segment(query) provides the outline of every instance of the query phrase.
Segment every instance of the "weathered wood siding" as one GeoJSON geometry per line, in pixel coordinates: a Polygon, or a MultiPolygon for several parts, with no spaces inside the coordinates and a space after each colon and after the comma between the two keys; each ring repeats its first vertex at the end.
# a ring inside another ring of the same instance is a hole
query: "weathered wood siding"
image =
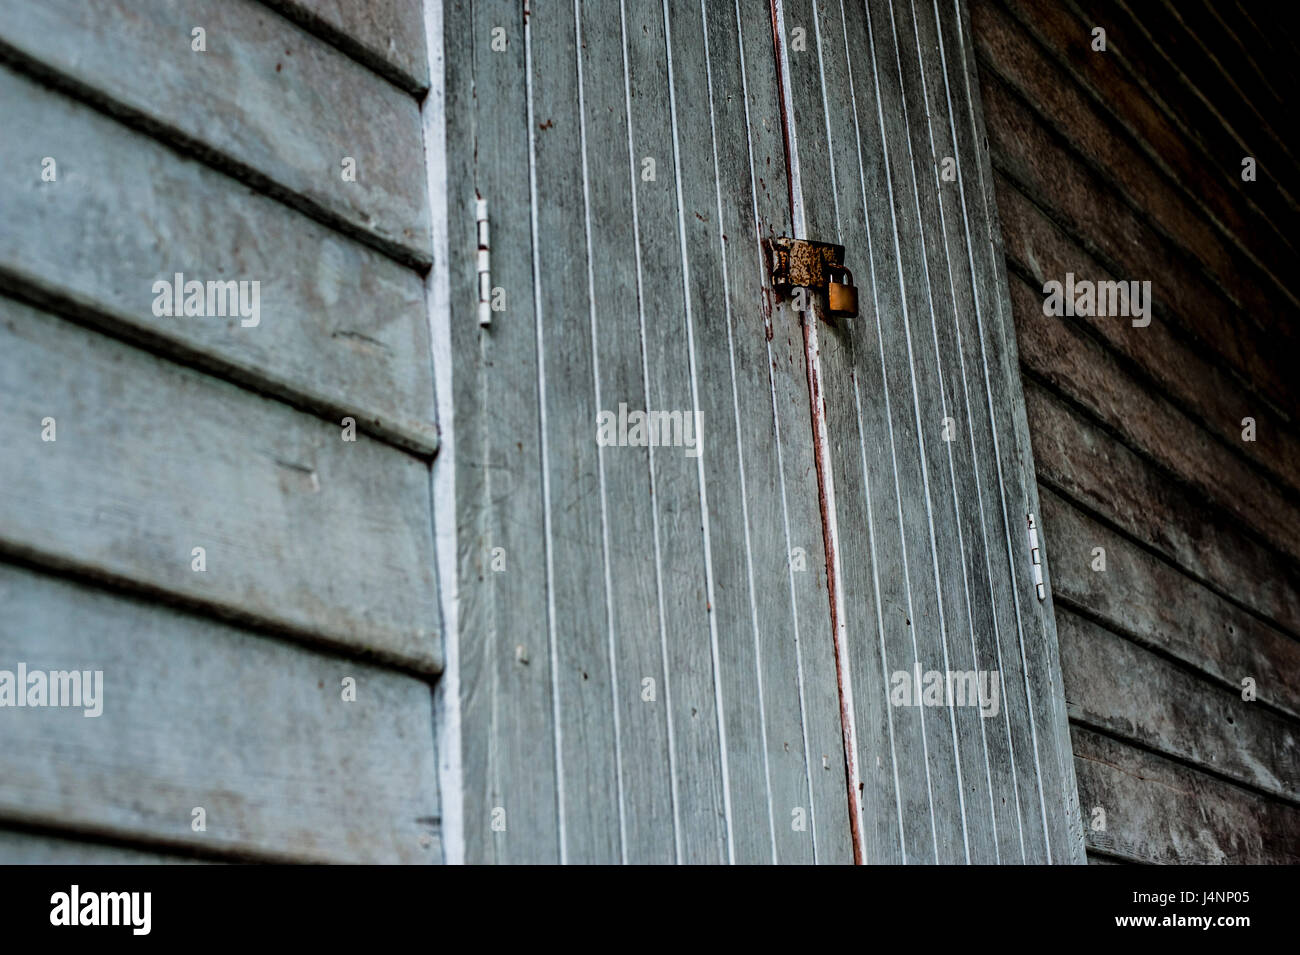
{"type": "Polygon", "coordinates": [[[1058,607],[1061,651],[1086,838],[1092,857],[1147,862],[1296,863],[1300,853],[1300,441],[1294,428],[1300,402],[1295,240],[1298,215],[1293,120],[1281,97],[1294,89],[1296,50],[1264,5],[1091,0],[1048,5],[1016,0],[971,0],[971,15],[1042,504],[1045,542],[1058,607]],[[1081,280],[1150,280],[1153,306],[1150,326],[1134,327],[1126,317],[1046,317],[1043,286],[1071,271],[1081,280]],[[1242,159],[1258,162],[1256,181],[1242,181],[1242,159]],[[1097,27],[1105,29],[1106,51],[1092,48],[1097,27]],[[1243,440],[1244,418],[1254,419],[1255,440],[1243,440]],[[1257,700],[1242,699],[1246,679],[1254,681],[1257,700]]]}
{"type": "Polygon", "coordinates": [[[795,3],[739,7],[728,0],[520,5],[506,0],[447,2],[446,48],[473,51],[449,60],[446,91],[466,856],[468,861],[678,862],[1083,861],[1052,607],[1034,596],[1025,517],[1038,509],[994,210],[965,8],[872,3],[867,8],[795,3]],[[811,349],[799,312],[767,290],[759,239],[793,234],[847,245],[863,313],[841,330],[813,318],[811,349]],[[981,720],[975,707],[891,708],[889,676],[920,662],[923,670],[996,670],[1003,685],[999,718],[981,720]],[[702,412],[702,456],[678,448],[598,445],[598,413],[631,410],[702,412]],[[477,325],[475,196],[488,201],[492,276],[506,306],[477,325]],[[939,158],[958,155],[960,184],[936,179],[939,158]],[[842,722],[837,679],[853,686],[842,722]],[[946,416],[957,422],[956,441],[944,440],[946,416]],[[830,600],[828,563],[841,591],[830,600]]]}
{"type": "Polygon", "coordinates": [[[0,861],[155,861],[162,859],[439,862],[443,855],[430,683],[442,668],[429,467],[438,444],[422,268],[431,261],[419,92],[428,86],[421,2],[393,0],[366,6],[310,2],[13,3],[0,1],[0,209],[0,606],[0,670],[103,670],[102,715],[87,719],[78,708],[0,708],[0,861]],[[260,323],[243,328],[240,317],[155,316],[153,283],[180,271],[186,279],[260,282],[260,323]],[[356,181],[343,178],[344,158],[356,160],[356,181]],[[192,49],[194,28],[203,28],[206,51],[192,49]],[[54,419],[55,441],[43,440],[44,418],[54,419]],[[205,548],[205,570],[195,570],[193,548],[205,548]],[[195,808],[206,811],[206,830],[192,827],[195,808]],[[344,681],[355,682],[355,703],[343,700],[344,681]]]}

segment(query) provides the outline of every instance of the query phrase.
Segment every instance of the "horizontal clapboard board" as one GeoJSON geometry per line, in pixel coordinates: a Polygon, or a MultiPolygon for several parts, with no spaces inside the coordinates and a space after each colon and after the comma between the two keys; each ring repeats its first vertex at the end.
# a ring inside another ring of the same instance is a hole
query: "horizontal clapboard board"
{"type": "MultiPolygon", "coordinates": [[[[78,707],[0,708],[0,821],[75,831],[216,855],[281,860],[360,862],[437,862],[441,859],[431,694],[422,680],[251,634],[215,622],[10,566],[0,565],[0,669],[102,671],[98,717],[88,717],[78,707]],[[355,680],[355,701],[343,701],[344,678],[355,680]],[[205,830],[194,830],[194,808],[204,809],[205,830]]],[[[0,860],[11,850],[0,837],[0,860]]]]}
{"type": "Polygon", "coordinates": [[[377,656],[431,673],[440,667],[428,464],[363,435],[345,442],[344,429],[7,299],[0,299],[0,444],[9,450],[0,462],[0,547],[11,553],[206,607],[212,611],[377,656]],[[205,547],[206,571],[192,570],[194,547],[205,547]],[[55,441],[42,441],[42,420],[54,418],[55,441]]]}
{"type": "Polygon", "coordinates": [[[431,264],[428,207],[423,170],[423,143],[418,106],[411,96],[265,6],[246,0],[213,3],[202,0],[45,0],[37,5],[18,0],[0,0],[0,56],[178,147],[207,160],[415,267],[431,264]],[[356,181],[344,180],[343,160],[355,159],[356,181]],[[196,50],[195,30],[202,30],[203,51],[196,50]]]}
{"type": "Polygon", "coordinates": [[[81,104],[0,67],[0,100],[5,103],[6,134],[0,141],[0,203],[11,226],[0,231],[0,274],[26,295],[77,317],[334,418],[351,414],[361,427],[404,446],[431,454],[437,445],[423,284],[411,271],[200,164],[185,158],[81,104]],[[155,316],[155,281],[174,283],[176,273],[200,282],[238,280],[260,283],[258,325],[244,328],[238,316],[155,316]],[[57,180],[43,182],[42,158],[54,158],[57,180]]]}
{"type": "Polygon", "coordinates": [[[351,0],[262,0],[267,4],[312,32],[327,40],[409,92],[419,95],[429,88],[429,68],[424,40],[423,0],[368,0],[364,4],[351,0]]]}

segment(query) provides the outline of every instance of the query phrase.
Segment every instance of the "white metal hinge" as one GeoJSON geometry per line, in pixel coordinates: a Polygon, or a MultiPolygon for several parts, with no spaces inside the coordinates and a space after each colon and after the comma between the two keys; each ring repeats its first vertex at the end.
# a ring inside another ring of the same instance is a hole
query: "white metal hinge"
{"type": "Polygon", "coordinates": [[[480,197],[476,199],[477,251],[478,298],[478,320],[481,327],[488,327],[491,323],[491,294],[489,229],[486,199],[480,197]]]}
{"type": "Polygon", "coordinates": [[[1038,538],[1037,527],[1033,513],[1027,515],[1032,570],[1037,596],[1040,601],[1045,600],[1045,587],[1042,568],[1042,561],[1038,538]]]}

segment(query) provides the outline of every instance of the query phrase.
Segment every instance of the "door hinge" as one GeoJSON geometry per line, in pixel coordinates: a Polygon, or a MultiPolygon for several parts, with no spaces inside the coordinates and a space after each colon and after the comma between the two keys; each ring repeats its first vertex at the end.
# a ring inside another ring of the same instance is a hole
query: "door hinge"
{"type": "Polygon", "coordinates": [[[826,308],[829,315],[853,317],[858,314],[857,290],[853,283],[852,274],[843,264],[845,249],[842,245],[783,237],[764,240],[770,278],[774,289],[782,295],[797,287],[822,292],[826,295],[826,308]]]}
{"type": "Polygon", "coordinates": [[[489,230],[486,198],[478,197],[476,201],[477,253],[478,299],[478,321],[480,326],[487,327],[491,325],[491,292],[489,230]]]}
{"type": "Polygon", "coordinates": [[[1035,585],[1037,597],[1040,601],[1045,600],[1045,586],[1042,568],[1042,560],[1038,537],[1037,527],[1033,513],[1027,515],[1029,542],[1033,577],[1035,585]]]}

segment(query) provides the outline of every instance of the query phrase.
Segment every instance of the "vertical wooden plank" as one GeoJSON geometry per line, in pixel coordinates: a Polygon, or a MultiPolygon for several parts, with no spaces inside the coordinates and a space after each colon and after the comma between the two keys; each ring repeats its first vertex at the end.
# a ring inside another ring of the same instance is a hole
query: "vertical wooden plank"
{"type": "MultiPolygon", "coordinates": [[[[606,500],[603,543],[607,553],[612,677],[616,707],[624,859],[632,864],[675,862],[675,834],[660,609],[662,585],[649,447],[614,447],[598,450],[606,500]],[[653,699],[643,697],[652,688],[653,699]]],[[[640,171],[629,151],[628,92],[621,7],[583,3],[579,13],[584,127],[583,152],[586,182],[587,275],[594,310],[598,408],[617,414],[618,406],[646,410],[646,387],[638,306],[641,296],[634,185],[640,171]]]]}
{"type": "Polygon", "coordinates": [[[1082,831],[1061,679],[1050,584],[1045,602],[1036,600],[1021,513],[1038,513],[1037,487],[1025,413],[994,198],[992,177],[967,10],[960,0],[945,9],[933,0],[940,27],[941,54],[948,79],[951,116],[966,219],[967,241],[976,280],[976,314],[980,324],[996,443],[994,447],[1001,479],[1008,566],[1012,581],[1031,719],[1030,726],[1038,773],[1039,812],[1046,838],[1043,860],[1081,864],[1085,861],[1082,831]]]}
{"type": "MultiPolygon", "coordinates": [[[[886,137],[898,155],[902,174],[895,184],[900,236],[914,234],[908,282],[917,311],[904,312],[912,357],[923,478],[933,549],[933,579],[938,592],[944,670],[951,672],[996,671],[995,658],[985,657],[988,667],[976,667],[974,631],[988,632],[993,620],[984,614],[977,621],[972,609],[966,537],[979,534],[979,526],[960,504],[975,497],[969,459],[957,467],[952,448],[961,446],[967,405],[956,375],[961,353],[954,326],[955,309],[944,240],[944,220],[937,196],[937,165],[926,120],[929,110],[911,4],[893,3],[884,11],[896,56],[902,110],[884,109],[886,137]],[[891,125],[889,117],[896,116],[902,121],[891,125]]],[[[952,707],[967,862],[997,861],[985,717],[980,707],[969,705],[952,707]]],[[[903,271],[909,270],[905,256],[903,271]]]]}
{"type": "Polygon", "coordinates": [[[919,195],[932,227],[925,232],[931,261],[942,263],[943,277],[931,266],[932,298],[938,303],[947,300],[941,322],[935,314],[935,345],[941,364],[948,405],[953,408],[955,438],[947,445],[958,523],[958,549],[967,578],[967,619],[976,668],[999,673],[999,712],[983,724],[988,791],[996,835],[996,861],[1024,861],[1021,787],[1026,797],[1034,791],[1023,741],[1019,763],[1011,737],[1024,735],[1028,707],[1016,676],[1020,671],[1018,654],[1012,655],[1014,627],[1009,579],[995,571],[989,537],[997,531],[997,476],[987,390],[981,373],[980,330],[974,321],[973,276],[958,182],[944,178],[946,162],[958,177],[948,113],[949,100],[933,6],[923,3],[899,9],[902,20],[911,20],[916,65],[904,75],[913,86],[916,120],[911,124],[914,148],[925,160],[915,159],[919,195]]]}
{"type": "Polygon", "coordinates": [[[586,142],[581,122],[575,8],[561,4],[524,19],[529,65],[529,123],[534,275],[542,409],[541,447],[547,535],[548,619],[551,640],[560,798],[561,860],[580,864],[621,860],[620,794],[616,750],[617,717],[614,710],[606,590],[608,569],[603,520],[607,497],[602,461],[623,449],[614,448],[598,457],[595,430],[599,405],[593,364],[595,325],[604,303],[589,299],[590,267],[587,228],[586,142]]]}
{"type": "MultiPolygon", "coordinates": [[[[737,425],[729,325],[732,309],[756,311],[761,298],[731,303],[718,232],[719,196],[708,63],[699,4],[694,0],[670,0],[666,5],[666,41],[671,80],[670,101],[675,151],[674,169],[680,193],[678,210],[683,260],[680,280],[686,287],[687,354],[694,394],[691,404],[702,416],[700,465],[707,555],[706,574],[711,578],[710,615],[728,781],[732,861],[745,864],[774,861],[775,846],[762,692],[758,678],[757,625],[746,509],[747,503],[737,425]]],[[[728,168],[729,181],[735,183],[736,170],[728,168]]]]}
{"type": "Polygon", "coordinates": [[[785,304],[771,301],[759,238],[790,233],[790,215],[778,86],[770,24],[758,18],[743,18],[735,0],[710,0],[706,8],[721,168],[745,167],[735,175],[745,196],[737,201],[729,174],[720,174],[722,221],[732,301],[738,411],[742,430],[762,656],[762,670],[778,862],[807,860],[806,836],[792,829],[792,808],[807,806],[813,862],[846,863],[853,860],[847,803],[843,736],[812,448],[809,441],[810,411],[802,337],[797,314],[785,304]],[[745,140],[728,132],[745,125],[745,140]],[[736,89],[745,93],[743,109],[736,102],[736,89]],[[803,552],[797,566],[792,552],[796,546],[803,552]]]}
{"type": "MultiPolygon", "coordinates": [[[[677,448],[651,448],[651,456],[663,578],[663,634],[666,662],[665,691],[673,752],[678,831],[678,860],[685,863],[720,862],[731,858],[726,767],[723,756],[706,583],[707,563],[702,530],[701,477],[696,461],[677,448]]],[[[692,389],[677,189],[674,174],[674,134],[665,31],[665,10],[652,4],[624,5],[633,162],[654,158],[657,178],[637,180],[636,199],[639,256],[643,275],[641,317],[647,380],[646,399],[650,409],[696,411],[692,389]]]]}
{"type": "Polygon", "coordinates": [[[529,176],[529,135],[523,26],[517,5],[503,0],[477,0],[472,4],[448,2],[444,29],[448,49],[467,49],[470,56],[448,60],[448,153],[455,173],[449,202],[452,242],[453,347],[457,356],[458,522],[462,529],[460,639],[467,862],[557,862],[560,856],[550,650],[548,635],[538,387],[539,364],[534,308],[529,176]],[[507,310],[495,314],[491,329],[479,329],[475,317],[473,189],[489,201],[494,286],[505,291],[507,310]],[[505,50],[493,51],[493,30],[504,30],[505,50]]]}
{"type": "MultiPolygon", "coordinates": [[[[867,862],[899,862],[912,857],[933,858],[934,844],[920,710],[891,711],[887,704],[887,656],[906,654],[909,672],[912,660],[897,513],[897,491],[889,455],[889,428],[878,400],[880,367],[869,328],[858,340],[845,325],[825,324],[812,311],[804,311],[802,321],[816,325],[816,353],[822,376],[822,409],[831,438],[829,476],[823,473],[822,482],[833,482],[838,534],[837,586],[842,594],[842,627],[849,652],[841,663],[851,691],[862,786],[862,851],[867,862]],[[859,403],[860,390],[869,397],[865,407],[859,403]]],[[[835,171],[833,148],[856,127],[856,114],[842,110],[872,96],[873,87],[846,73],[832,80],[851,95],[833,101],[834,117],[828,115],[818,46],[803,51],[791,49],[793,30],[816,31],[812,4],[800,2],[782,5],[781,42],[790,77],[790,99],[786,105],[801,187],[796,193],[795,236],[823,239],[833,235],[856,251],[847,261],[855,273],[861,302],[870,303],[877,289],[870,269],[862,191],[843,190],[844,208],[831,188],[835,171]]]]}

